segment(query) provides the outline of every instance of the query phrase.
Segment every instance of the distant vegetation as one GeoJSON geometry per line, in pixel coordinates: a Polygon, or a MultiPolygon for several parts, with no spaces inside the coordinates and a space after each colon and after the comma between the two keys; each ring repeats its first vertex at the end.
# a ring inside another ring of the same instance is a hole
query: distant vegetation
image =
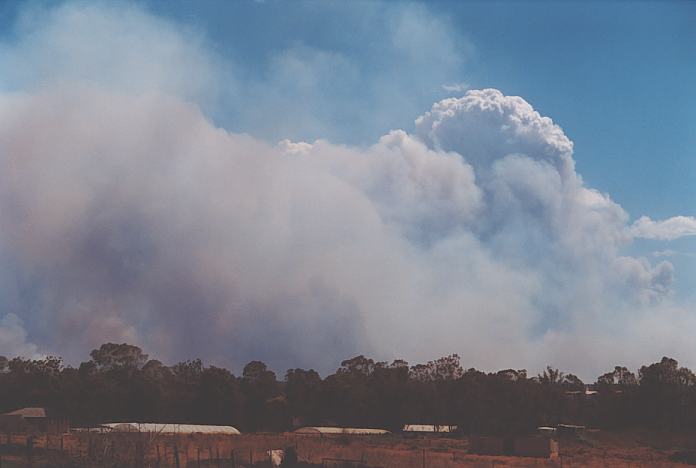
{"type": "Polygon", "coordinates": [[[666,356],[661,362],[641,367],[637,376],[621,366],[599,377],[593,387],[597,394],[585,395],[585,385],[575,376],[550,368],[531,379],[524,370],[504,370],[489,374],[473,369],[464,370],[456,354],[413,367],[401,359],[389,364],[360,356],[344,361],[336,372],[323,379],[314,370],[290,369],[281,380],[261,361],[253,361],[245,365],[242,376],[236,376],[226,369],[212,366],[206,367],[199,359],[168,366],[150,358],[134,345],[108,343],[91,352],[91,359],[77,368],[66,366],[56,357],[34,360],[0,358],[0,412],[28,406],[44,406],[71,420],[73,425],[89,425],[107,421],[166,422],[233,425],[244,431],[282,431],[291,429],[293,425],[334,425],[398,429],[405,423],[442,424],[458,425],[464,433],[517,433],[535,430],[536,426],[572,423],[613,430],[637,428],[678,431],[696,430],[696,378],[692,372],[666,356]]]}

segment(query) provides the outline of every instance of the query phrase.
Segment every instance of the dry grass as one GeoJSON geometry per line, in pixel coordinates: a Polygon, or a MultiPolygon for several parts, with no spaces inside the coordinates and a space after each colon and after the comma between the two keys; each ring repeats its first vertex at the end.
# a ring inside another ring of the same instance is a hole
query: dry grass
{"type": "MultiPolygon", "coordinates": [[[[384,436],[299,436],[292,434],[249,434],[237,436],[192,435],[122,434],[75,433],[62,436],[42,436],[34,438],[34,447],[59,450],[62,444],[63,452],[80,466],[159,467],[175,467],[177,455],[180,467],[197,467],[199,459],[203,466],[218,466],[217,459],[229,461],[219,466],[231,466],[230,460],[233,456],[239,466],[246,466],[251,462],[260,465],[267,460],[266,450],[295,447],[301,461],[319,464],[326,459],[362,460],[366,465],[374,467],[416,468],[485,467],[554,467],[558,466],[637,467],[685,466],[669,460],[670,455],[681,449],[692,449],[691,438],[684,436],[672,436],[641,433],[619,434],[599,432],[588,432],[579,439],[560,440],[560,457],[555,460],[532,458],[493,456],[480,456],[468,454],[468,440],[464,438],[431,437],[414,439],[396,435],[384,436]]],[[[27,436],[10,436],[10,441],[15,447],[26,446],[27,436]]],[[[3,434],[0,438],[0,444],[6,444],[7,438],[3,434]]]]}

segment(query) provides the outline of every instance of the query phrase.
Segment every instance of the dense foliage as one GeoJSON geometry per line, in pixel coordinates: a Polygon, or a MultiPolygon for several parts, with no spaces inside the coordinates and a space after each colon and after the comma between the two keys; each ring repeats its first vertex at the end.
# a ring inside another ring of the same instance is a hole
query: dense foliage
{"type": "Polygon", "coordinates": [[[281,381],[259,360],[245,365],[242,376],[236,376],[226,369],[213,366],[206,367],[199,359],[168,366],[150,358],[134,345],[108,343],[91,352],[91,359],[76,368],[64,365],[60,358],[50,357],[38,360],[0,358],[0,412],[28,406],[45,406],[79,426],[109,421],[167,422],[234,425],[244,431],[283,431],[298,425],[337,425],[399,429],[404,423],[453,424],[468,433],[505,433],[531,431],[537,426],[567,423],[617,430],[639,427],[664,430],[687,431],[696,429],[696,376],[688,369],[679,367],[677,361],[664,357],[661,362],[641,367],[637,376],[622,366],[599,377],[588,395],[586,385],[575,376],[550,368],[532,379],[522,370],[510,369],[488,374],[474,369],[464,370],[457,354],[410,367],[405,361],[379,362],[360,356],[344,361],[336,372],[323,379],[313,370],[289,369],[281,381]]]}

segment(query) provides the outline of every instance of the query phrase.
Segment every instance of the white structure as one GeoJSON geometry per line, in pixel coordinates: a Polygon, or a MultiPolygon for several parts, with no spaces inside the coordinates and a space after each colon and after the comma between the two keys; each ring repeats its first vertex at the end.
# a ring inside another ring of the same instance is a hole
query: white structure
{"type": "Polygon", "coordinates": [[[583,395],[587,397],[597,395],[599,391],[587,389],[583,391],[579,390],[570,391],[566,391],[565,394],[569,396],[581,396],[583,395]]]}
{"type": "Polygon", "coordinates": [[[281,466],[285,456],[284,449],[273,449],[275,450],[270,450],[266,452],[267,456],[268,456],[272,467],[279,467],[281,466]]]}
{"type": "Polygon", "coordinates": [[[432,433],[448,433],[453,432],[457,430],[457,425],[432,425],[412,424],[408,424],[403,427],[402,431],[405,432],[432,433]]]}
{"type": "Polygon", "coordinates": [[[379,429],[353,428],[329,427],[304,427],[294,431],[295,434],[306,435],[382,435],[389,434],[390,431],[379,429]]]}
{"type": "Polygon", "coordinates": [[[112,432],[144,432],[162,434],[191,434],[195,433],[208,434],[241,435],[240,431],[231,426],[207,425],[179,424],[145,423],[133,423],[110,423],[102,424],[103,427],[112,432]]]}

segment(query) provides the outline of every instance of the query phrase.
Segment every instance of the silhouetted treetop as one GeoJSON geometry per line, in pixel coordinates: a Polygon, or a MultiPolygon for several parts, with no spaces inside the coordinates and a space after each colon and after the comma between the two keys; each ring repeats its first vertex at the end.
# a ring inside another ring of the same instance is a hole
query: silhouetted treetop
{"type": "Polygon", "coordinates": [[[98,370],[103,371],[107,371],[115,369],[141,369],[148,359],[148,355],[143,353],[139,347],[124,343],[120,344],[110,343],[102,344],[99,349],[91,351],[90,355],[98,370]]]}

